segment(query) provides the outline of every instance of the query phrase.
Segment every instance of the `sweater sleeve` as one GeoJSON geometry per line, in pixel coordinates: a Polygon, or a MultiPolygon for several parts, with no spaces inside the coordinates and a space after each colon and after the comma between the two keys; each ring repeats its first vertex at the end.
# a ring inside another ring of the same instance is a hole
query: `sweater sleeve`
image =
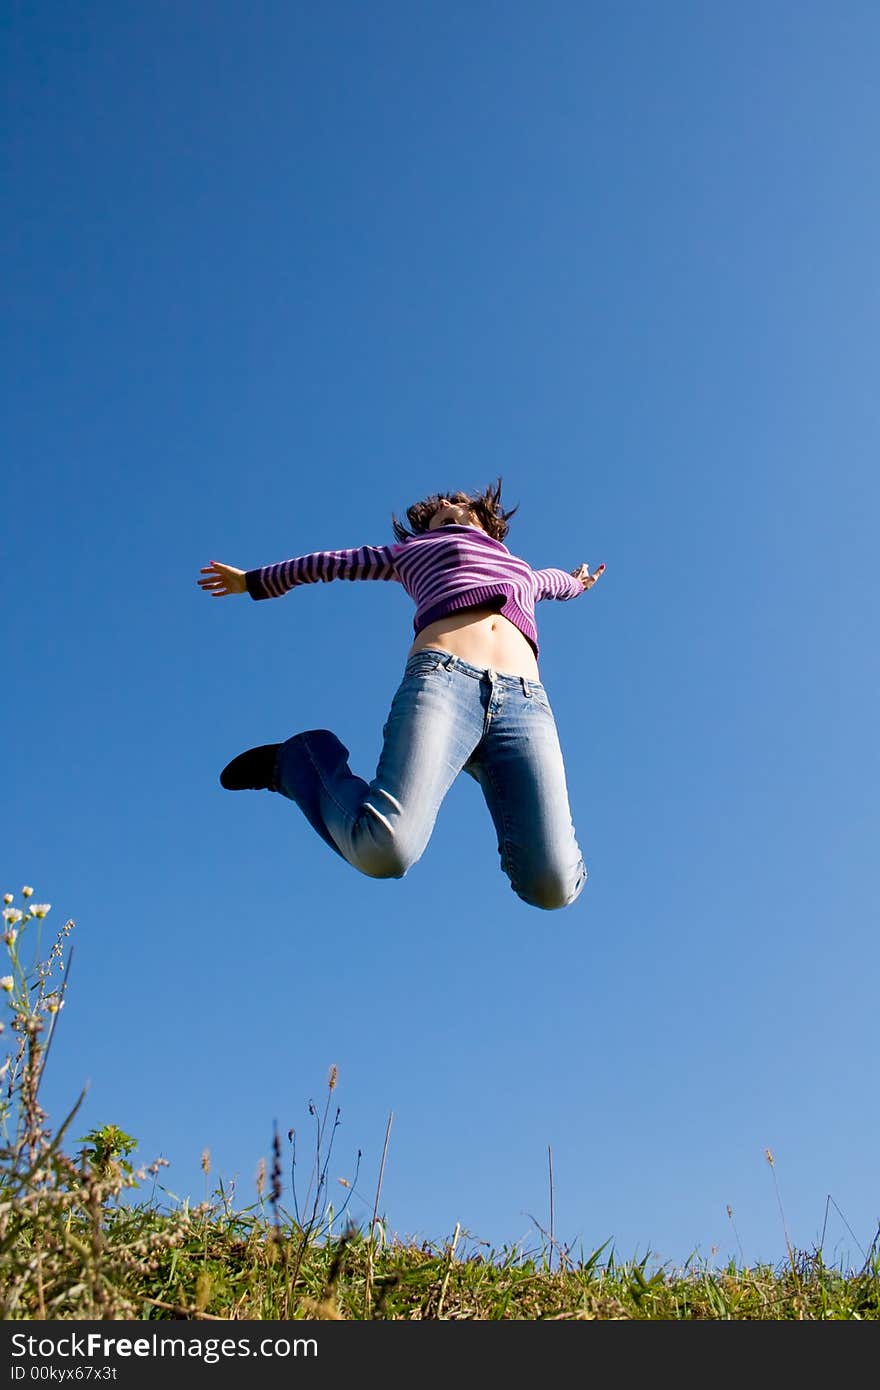
{"type": "Polygon", "coordinates": [[[338,579],[357,580],[361,579],[398,580],[391,548],[386,546],[364,546],[357,549],[316,552],[246,572],[247,592],[256,600],[279,597],[298,585],[338,579]]]}
{"type": "Polygon", "coordinates": [[[573,575],[563,570],[554,568],[533,571],[535,583],[535,601],[547,598],[566,600],[576,597],[585,592],[583,584],[573,575]]]}

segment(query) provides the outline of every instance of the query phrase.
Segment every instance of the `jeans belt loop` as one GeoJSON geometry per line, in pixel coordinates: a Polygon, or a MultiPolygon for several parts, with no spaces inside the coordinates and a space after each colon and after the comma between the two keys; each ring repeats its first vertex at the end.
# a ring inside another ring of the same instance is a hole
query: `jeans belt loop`
{"type": "Polygon", "coordinates": [[[447,659],[442,663],[447,671],[453,670],[457,661],[456,655],[452,654],[447,657],[447,659]]]}
{"type": "Polygon", "coordinates": [[[525,677],[520,677],[524,697],[528,699],[532,697],[532,692],[525,677]]]}

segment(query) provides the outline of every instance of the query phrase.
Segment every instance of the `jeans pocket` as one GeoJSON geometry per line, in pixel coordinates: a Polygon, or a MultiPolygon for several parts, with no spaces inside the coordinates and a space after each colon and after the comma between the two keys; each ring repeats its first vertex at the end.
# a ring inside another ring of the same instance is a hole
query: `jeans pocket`
{"type": "Polygon", "coordinates": [[[425,651],[416,653],[407,661],[404,673],[404,679],[427,677],[436,672],[443,663],[443,657],[436,652],[425,651]]]}
{"type": "Polygon", "coordinates": [[[552,714],[549,698],[545,689],[539,682],[529,682],[529,688],[530,698],[534,701],[536,706],[546,712],[552,714]]]}

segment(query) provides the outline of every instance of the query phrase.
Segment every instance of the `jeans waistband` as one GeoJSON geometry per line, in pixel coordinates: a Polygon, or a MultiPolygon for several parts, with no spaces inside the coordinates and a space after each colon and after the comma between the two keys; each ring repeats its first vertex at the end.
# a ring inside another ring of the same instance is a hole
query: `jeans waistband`
{"type": "Polygon", "coordinates": [[[490,668],[479,668],[457,656],[439,649],[423,648],[409,657],[405,669],[406,676],[419,669],[442,667],[477,680],[487,679],[505,685],[519,686],[526,694],[537,690],[545,694],[542,682],[502,672],[490,668]]]}

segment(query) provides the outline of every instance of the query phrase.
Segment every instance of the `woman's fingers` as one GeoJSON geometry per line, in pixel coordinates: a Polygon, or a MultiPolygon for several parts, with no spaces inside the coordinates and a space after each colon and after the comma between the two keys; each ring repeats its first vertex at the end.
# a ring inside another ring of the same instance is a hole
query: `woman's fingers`
{"type": "Polygon", "coordinates": [[[581,564],[577,569],[571,571],[574,577],[580,581],[585,589],[591,588],[597,581],[606,568],[604,562],[599,565],[595,571],[591,573],[589,565],[585,563],[581,564]]]}
{"type": "Polygon", "coordinates": [[[246,572],[231,566],[224,565],[219,562],[213,561],[207,566],[201,568],[200,573],[203,577],[197,580],[198,585],[215,596],[238,594],[246,592],[246,572]]]}

